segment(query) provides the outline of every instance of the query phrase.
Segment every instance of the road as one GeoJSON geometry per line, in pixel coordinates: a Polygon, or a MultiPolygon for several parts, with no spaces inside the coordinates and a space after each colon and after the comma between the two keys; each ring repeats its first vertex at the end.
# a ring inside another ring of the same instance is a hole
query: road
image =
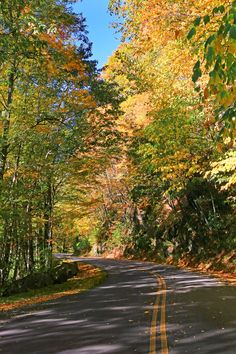
{"type": "Polygon", "coordinates": [[[9,354],[57,354],[128,354],[132,353],[149,354],[193,354],[197,353],[206,354],[236,354],[236,287],[227,285],[213,278],[201,274],[146,262],[107,260],[90,258],[89,262],[105,268],[108,273],[108,277],[102,285],[88,292],[51,301],[15,312],[13,317],[2,320],[0,330],[0,353],[9,354]]]}

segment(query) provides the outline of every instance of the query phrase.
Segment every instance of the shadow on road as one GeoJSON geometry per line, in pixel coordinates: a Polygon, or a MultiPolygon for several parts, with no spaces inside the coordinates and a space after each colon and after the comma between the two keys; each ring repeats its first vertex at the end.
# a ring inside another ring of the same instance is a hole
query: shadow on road
{"type": "Polygon", "coordinates": [[[157,282],[152,272],[157,272],[167,281],[167,325],[170,354],[194,353],[209,354],[231,354],[236,353],[236,320],[235,316],[236,300],[236,287],[226,286],[211,278],[170,267],[158,266],[148,263],[95,259],[90,259],[91,262],[104,267],[109,273],[107,280],[99,287],[83,294],[62,298],[16,312],[13,318],[3,322],[0,332],[0,352],[6,354],[22,353],[27,354],[58,353],[99,354],[114,353],[127,354],[132,353],[149,354],[149,335],[152,312],[157,290],[157,282]]]}

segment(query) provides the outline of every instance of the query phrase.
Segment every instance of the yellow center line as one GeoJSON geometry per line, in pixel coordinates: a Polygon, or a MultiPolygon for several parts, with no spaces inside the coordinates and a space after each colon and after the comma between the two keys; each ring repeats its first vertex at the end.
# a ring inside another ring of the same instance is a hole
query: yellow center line
{"type": "Polygon", "coordinates": [[[161,277],[160,276],[160,280],[162,284],[162,294],[161,311],[160,330],[161,349],[161,354],[167,354],[169,353],[168,346],[167,338],[166,321],[166,295],[167,293],[166,284],[165,280],[161,277]]]}
{"type": "Polygon", "coordinates": [[[156,354],[156,350],[157,334],[157,324],[158,312],[160,300],[159,292],[158,291],[156,298],[153,308],[153,313],[151,325],[150,334],[150,350],[149,354],[156,354]]]}
{"type": "Polygon", "coordinates": [[[160,308],[160,334],[161,350],[161,354],[167,354],[169,353],[168,348],[167,336],[166,331],[166,292],[167,292],[165,280],[160,276],[158,274],[157,279],[157,280],[159,284],[159,290],[157,293],[156,299],[155,303],[153,307],[153,313],[150,332],[150,350],[149,354],[157,354],[157,324],[159,308],[160,308]]]}

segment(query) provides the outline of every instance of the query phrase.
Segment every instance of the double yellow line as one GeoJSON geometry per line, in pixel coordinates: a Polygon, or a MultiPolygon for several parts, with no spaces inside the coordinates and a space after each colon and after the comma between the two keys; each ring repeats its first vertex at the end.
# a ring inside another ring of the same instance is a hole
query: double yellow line
{"type": "Polygon", "coordinates": [[[150,332],[150,350],[149,354],[157,354],[157,333],[159,333],[160,342],[161,346],[161,354],[168,354],[169,352],[168,347],[166,325],[166,297],[167,289],[165,280],[160,276],[158,274],[157,279],[157,281],[159,285],[155,302],[153,306],[153,313],[150,332]],[[158,326],[158,315],[160,311],[160,326],[158,326]]]}

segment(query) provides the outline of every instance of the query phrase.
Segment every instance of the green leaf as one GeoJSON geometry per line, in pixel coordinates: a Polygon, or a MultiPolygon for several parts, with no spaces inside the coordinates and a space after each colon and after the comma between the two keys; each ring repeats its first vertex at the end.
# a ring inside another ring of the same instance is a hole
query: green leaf
{"type": "Polygon", "coordinates": [[[228,92],[224,90],[220,93],[220,96],[222,99],[228,96],[228,92]]]}
{"type": "Polygon", "coordinates": [[[199,26],[201,22],[201,17],[200,16],[196,18],[194,22],[194,26],[199,26]]]}
{"type": "Polygon", "coordinates": [[[203,20],[205,25],[210,22],[210,17],[211,16],[207,15],[205,16],[204,16],[203,20]]]}
{"type": "Polygon", "coordinates": [[[215,78],[216,76],[216,74],[215,70],[213,70],[209,72],[209,77],[211,78],[215,78]]]}
{"type": "Polygon", "coordinates": [[[230,37],[231,38],[235,40],[236,40],[236,25],[232,25],[234,26],[231,26],[229,33],[230,37]]]}
{"type": "Polygon", "coordinates": [[[202,75],[202,72],[200,66],[200,61],[198,60],[195,65],[193,69],[193,70],[192,80],[195,84],[202,75]]]}
{"type": "Polygon", "coordinates": [[[208,49],[206,56],[207,64],[207,66],[210,66],[212,63],[214,59],[215,53],[215,51],[213,47],[211,45],[208,49]]]}
{"type": "Polygon", "coordinates": [[[226,37],[231,28],[231,27],[230,23],[226,23],[224,28],[223,35],[226,37]]]}
{"type": "Polygon", "coordinates": [[[207,48],[208,44],[209,45],[215,40],[216,36],[215,35],[211,35],[207,40],[205,44],[205,48],[207,48]]]}
{"type": "Polygon", "coordinates": [[[193,70],[196,70],[200,68],[200,60],[198,60],[195,64],[193,70]]]}
{"type": "Polygon", "coordinates": [[[213,14],[222,13],[225,11],[225,7],[222,5],[218,7],[215,7],[212,12],[213,14]]]}
{"type": "Polygon", "coordinates": [[[230,74],[232,80],[235,80],[236,78],[236,62],[234,62],[230,68],[229,70],[230,74]]]}
{"type": "Polygon", "coordinates": [[[219,35],[223,34],[223,33],[225,29],[225,27],[222,23],[217,33],[219,35]]]}
{"type": "Polygon", "coordinates": [[[220,13],[222,13],[226,10],[225,9],[224,5],[221,5],[221,7],[220,5],[218,9],[220,13]]]}
{"type": "Polygon", "coordinates": [[[224,81],[225,79],[225,74],[223,70],[222,69],[218,69],[217,72],[217,73],[220,78],[220,79],[224,81]]]}
{"type": "Polygon", "coordinates": [[[192,76],[192,80],[195,84],[202,75],[202,73],[201,69],[197,69],[199,70],[195,70],[192,76]]]}
{"type": "Polygon", "coordinates": [[[212,12],[214,14],[218,14],[219,12],[223,14],[223,13],[225,10],[225,9],[224,5],[220,5],[222,6],[215,7],[212,12]]]}
{"type": "Polygon", "coordinates": [[[196,29],[194,26],[189,32],[187,36],[187,39],[190,40],[196,33],[196,29]]]}
{"type": "Polygon", "coordinates": [[[235,59],[233,54],[232,53],[228,53],[226,59],[226,64],[228,68],[233,64],[235,59]]]}

